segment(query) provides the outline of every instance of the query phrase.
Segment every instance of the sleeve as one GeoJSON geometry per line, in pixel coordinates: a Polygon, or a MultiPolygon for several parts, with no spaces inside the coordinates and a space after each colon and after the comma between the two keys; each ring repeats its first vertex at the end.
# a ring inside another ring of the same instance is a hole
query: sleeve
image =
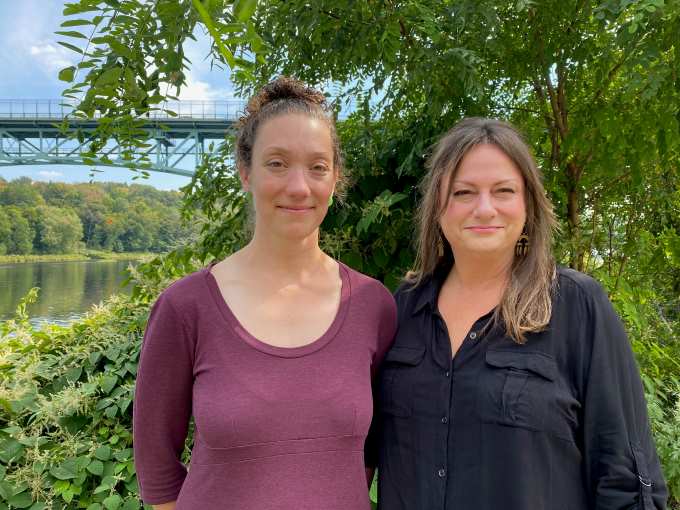
{"type": "Polygon", "coordinates": [[[377,408],[377,388],[379,368],[386,354],[393,342],[397,326],[397,311],[395,302],[392,296],[387,290],[383,288],[385,295],[381,302],[379,317],[378,344],[371,366],[371,380],[373,407],[373,417],[365,443],[364,451],[365,465],[366,468],[373,469],[377,466],[378,460],[378,439],[377,435],[379,430],[377,408]]]}
{"type": "Polygon", "coordinates": [[[186,469],[180,460],[187,434],[192,405],[193,357],[193,347],[182,321],[165,295],[161,294],[152,309],[143,340],[137,376],[133,409],[133,437],[134,457],[141,498],[147,504],[160,504],[176,500],[186,475],[186,469]]]}
{"type": "Polygon", "coordinates": [[[586,477],[593,507],[597,509],[630,509],[649,510],[666,508],[667,491],[650,429],[642,383],[630,344],[623,326],[601,286],[592,280],[592,286],[586,298],[585,316],[586,324],[585,332],[590,338],[590,360],[586,365],[583,408],[583,447],[586,477]]]}

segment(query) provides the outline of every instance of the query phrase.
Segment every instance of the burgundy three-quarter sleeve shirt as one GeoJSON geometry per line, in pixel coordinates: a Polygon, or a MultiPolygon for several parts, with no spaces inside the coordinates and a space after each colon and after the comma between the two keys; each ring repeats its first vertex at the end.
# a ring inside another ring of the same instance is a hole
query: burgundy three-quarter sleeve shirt
{"type": "Polygon", "coordinates": [[[396,330],[396,309],[392,296],[379,282],[339,264],[342,287],[340,304],[336,317],[324,335],[306,346],[285,349],[261,342],[242,327],[225,302],[209,269],[204,269],[179,280],[162,293],[152,309],[141,352],[134,406],[134,443],[135,461],[142,500],[153,505],[177,500],[177,510],[229,509],[248,510],[369,510],[364,466],[372,464],[376,452],[363,450],[373,415],[372,381],[396,330]],[[195,422],[194,442],[188,472],[180,460],[191,416],[195,422]]]}

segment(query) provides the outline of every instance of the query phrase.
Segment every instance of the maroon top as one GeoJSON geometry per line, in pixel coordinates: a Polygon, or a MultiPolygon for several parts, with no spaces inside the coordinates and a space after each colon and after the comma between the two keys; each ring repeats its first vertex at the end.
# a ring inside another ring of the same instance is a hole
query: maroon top
{"type": "Polygon", "coordinates": [[[180,279],[162,293],[152,309],[143,344],[137,379],[133,423],[135,462],[142,500],[149,505],[177,500],[177,510],[224,509],[369,510],[369,503],[364,467],[374,464],[372,446],[364,455],[364,445],[372,417],[372,378],[392,341],[396,326],[396,309],[392,296],[379,282],[340,264],[342,284],[340,305],[336,317],[324,335],[306,346],[290,348],[271,346],[252,336],[242,327],[225,302],[208,268],[180,279]],[[196,423],[189,473],[180,460],[191,416],[196,423]]]}

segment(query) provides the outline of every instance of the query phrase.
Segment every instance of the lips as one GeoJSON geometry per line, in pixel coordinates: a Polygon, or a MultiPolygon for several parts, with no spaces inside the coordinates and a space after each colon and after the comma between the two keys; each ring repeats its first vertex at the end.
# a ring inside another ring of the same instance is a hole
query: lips
{"type": "Polygon", "coordinates": [[[276,207],[278,208],[288,212],[299,213],[310,211],[314,209],[314,207],[312,206],[290,206],[280,205],[276,207]]]}
{"type": "Polygon", "coordinates": [[[490,233],[495,232],[503,228],[502,226],[493,226],[479,225],[475,225],[473,226],[465,227],[465,230],[468,230],[479,233],[490,233]]]}

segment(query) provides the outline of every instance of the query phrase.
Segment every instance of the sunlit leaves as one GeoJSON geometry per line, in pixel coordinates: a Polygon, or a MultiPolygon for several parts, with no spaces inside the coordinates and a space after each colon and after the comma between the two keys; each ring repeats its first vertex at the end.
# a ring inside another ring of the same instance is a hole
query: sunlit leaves
{"type": "Polygon", "coordinates": [[[255,11],[257,7],[257,0],[235,0],[233,6],[233,12],[236,19],[241,22],[244,22],[251,18],[255,11]]]}
{"type": "Polygon", "coordinates": [[[67,82],[72,82],[73,80],[76,69],[74,66],[70,66],[61,70],[58,75],[59,80],[67,82]]]}
{"type": "Polygon", "coordinates": [[[194,38],[195,30],[209,32],[213,41],[213,57],[216,62],[223,62],[236,71],[242,69],[249,74],[253,59],[261,58],[257,53],[265,51],[265,45],[254,29],[251,18],[258,3],[247,1],[237,3],[182,0],[159,0],[151,4],[142,0],[101,3],[89,0],[65,4],[64,13],[68,18],[57,33],[64,39],[58,43],[80,55],[78,63],[60,72],[60,79],[74,84],[64,91],[64,97],[75,102],[76,108],[72,115],[76,118],[101,119],[91,138],[89,154],[84,154],[82,159],[90,164],[109,163],[99,152],[109,139],[115,138],[121,149],[119,157],[124,165],[139,171],[142,176],[149,164],[148,152],[139,150],[149,135],[149,130],[139,128],[137,121],[166,100],[174,97],[186,83],[189,62],[184,51],[185,40],[194,38]],[[104,118],[114,122],[103,123],[104,118]]]}

